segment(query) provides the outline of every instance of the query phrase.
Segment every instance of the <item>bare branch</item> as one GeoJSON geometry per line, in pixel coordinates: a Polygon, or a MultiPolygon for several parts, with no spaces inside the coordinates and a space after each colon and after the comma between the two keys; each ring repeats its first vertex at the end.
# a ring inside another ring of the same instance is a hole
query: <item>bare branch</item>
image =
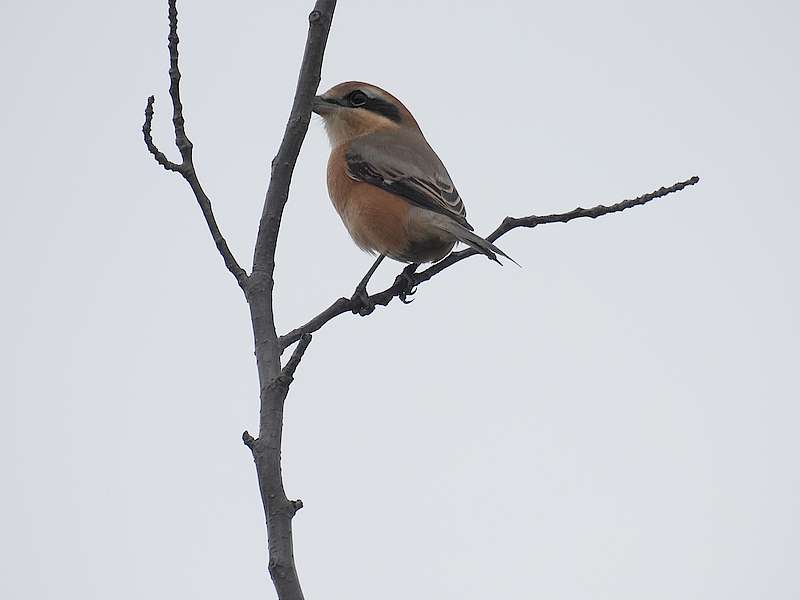
{"type": "Polygon", "coordinates": [[[212,208],[211,201],[205,193],[198,179],[193,165],[189,171],[183,175],[192,189],[199,205],[204,216],[213,240],[222,258],[227,269],[236,279],[240,287],[244,290],[248,280],[248,275],[238,263],[229,247],[218,226],[212,208]]]}
{"type": "Polygon", "coordinates": [[[170,81],[169,92],[172,98],[173,110],[173,123],[176,139],[176,145],[181,153],[184,168],[192,165],[192,153],[193,145],[186,135],[183,108],[180,97],[180,82],[181,76],[179,68],[179,54],[178,47],[179,41],[178,32],[178,16],[176,4],[176,0],[168,0],[168,11],[169,25],[168,46],[170,58],[170,67],[169,71],[170,81]]]}
{"type": "Polygon", "coordinates": [[[275,329],[273,301],[275,254],[280,225],[295,165],[310,122],[311,106],[319,84],[324,53],[337,0],[317,0],[309,18],[309,28],[291,113],[277,154],[273,160],[270,181],[266,195],[255,246],[252,271],[244,287],[250,310],[259,380],[261,386],[259,430],[258,438],[243,436],[254,457],[263,506],[266,515],[269,547],[269,571],[280,600],[304,600],[296,570],[293,553],[292,519],[303,502],[288,500],[284,488],[281,469],[281,451],[284,403],[295,371],[311,339],[311,335],[298,337],[300,344],[282,369],[280,364],[281,352],[275,329]]]}
{"type": "Polygon", "coordinates": [[[311,334],[304,334],[301,338],[299,343],[292,354],[292,355],[282,370],[283,375],[289,378],[293,378],[295,372],[308,347],[312,340],[311,334]]]}
{"type": "Polygon", "coordinates": [[[242,435],[242,440],[245,445],[252,451],[254,449],[256,440],[249,432],[245,430],[242,435]]]}
{"type": "Polygon", "coordinates": [[[169,0],[169,29],[168,44],[170,59],[170,91],[173,107],[173,123],[176,139],[176,144],[182,156],[182,163],[179,165],[170,161],[157,147],[153,141],[151,132],[155,98],[150,95],[145,111],[145,121],[142,129],[146,146],[157,162],[166,169],[180,173],[189,184],[201,209],[214,242],[227,268],[236,279],[240,287],[244,290],[248,279],[247,273],[241,268],[230,249],[217,224],[210,200],[201,186],[194,167],[192,155],[193,145],[186,134],[182,103],[180,97],[180,73],[178,61],[178,46],[179,40],[177,32],[178,18],[176,4],[176,0],[169,0]]]}
{"type": "MultiPolygon", "coordinates": [[[[316,332],[329,321],[338,316],[347,312],[352,312],[357,310],[360,305],[359,301],[349,298],[341,297],[335,301],[326,309],[303,325],[287,333],[279,338],[280,347],[282,351],[293,344],[304,335],[308,333],[316,332]]],[[[372,300],[377,294],[369,297],[372,300]]]]}
{"type": "MultiPolygon", "coordinates": [[[[555,223],[565,223],[580,218],[595,218],[605,215],[620,212],[633,207],[643,205],[653,200],[684,189],[699,182],[699,178],[695,176],[685,181],[677,183],[669,187],[663,187],[653,192],[609,206],[599,205],[589,209],[577,208],[569,212],[540,216],[533,215],[521,218],[506,217],[498,228],[485,239],[493,242],[513,229],[522,227],[531,228],[544,224],[555,223]]],[[[412,287],[429,280],[438,273],[464,259],[477,254],[475,250],[469,248],[453,253],[422,271],[406,277],[398,276],[392,286],[383,291],[370,296],[369,299],[376,305],[386,306],[394,298],[408,292],[410,283],[412,287]]],[[[332,319],[347,312],[358,313],[362,303],[356,298],[339,298],[321,313],[303,325],[280,337],[279,342],[282,350],[299,340],[303,335],[315,332],[332,319]]]]}
{"type": "Polygon", "coordinates": [[[151,131],[154,112],[154,104],[155,100],[154,96],[150,96],[147,101],[145,112],[145,121],[142,128],[145,143],[148,149],[156,161],[167,170],[177,172],[181,172],[182,166],[172,162],[158,149],[153,140],[151,131]]]}
{"type": "Polygon", "coordinates": [[[253,260],[253,272],[264,271],[271,278],[274,268],[274,257],[282,215],[288,197],[292,174],[310,122],[312,102],[320,82],[323,56],[337,0],[318,0],[309,16],[309,31],[291,112],[280,147],[272,162],[271,176],[262,213],[253,260]]]}

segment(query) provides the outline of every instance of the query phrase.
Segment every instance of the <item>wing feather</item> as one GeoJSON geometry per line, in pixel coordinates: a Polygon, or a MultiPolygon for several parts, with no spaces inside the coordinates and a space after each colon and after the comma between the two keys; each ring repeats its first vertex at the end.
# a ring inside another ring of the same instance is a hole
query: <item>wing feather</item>
{"type": "Polygon", "coordinates": [[[422,136],[415,132],[393,132],[377,132],[355,139],[346,154],[347,173],[352,179],[370,184],[402,197],[414,205],[448,216],[461,225],[472,230],[466,219],[466,211],[462,200],[444,165],[422,136]]]}

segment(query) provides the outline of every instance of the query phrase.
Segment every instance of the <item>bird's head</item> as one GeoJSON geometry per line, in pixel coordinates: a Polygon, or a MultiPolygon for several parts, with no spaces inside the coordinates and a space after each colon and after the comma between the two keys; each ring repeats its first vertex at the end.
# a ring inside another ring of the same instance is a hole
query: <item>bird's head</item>
{"type": "Polygon", "coordinates": [[[399,100],[387,92],[376,86],[361,82],[344,82],[333,87],[321,95],[315,97],[312,110],[322,117],[332,145],[337,146],[354,138],[385,128],[410,128],[419,132],[419,127],[413,116],[399,100]]]}

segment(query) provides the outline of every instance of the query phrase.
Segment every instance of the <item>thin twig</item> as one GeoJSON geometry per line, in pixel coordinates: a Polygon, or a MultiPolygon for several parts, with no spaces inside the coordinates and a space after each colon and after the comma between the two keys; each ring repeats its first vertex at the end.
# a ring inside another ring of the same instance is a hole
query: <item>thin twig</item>
{"type": "Polygon", "coordinates": [[[179,42],[178,31],[178,17],[176,0],[168,0],[169,31],[168,40],[168,46],[170,58],[170,67],[169,71],[170,81],[169,92],[172,98],[173,110],[173,122],[176,144],[182,156],[184,168],[192,165],[192,155],[193,145],[186,134],[182,103],[180,97],[180,84],[181,74],[179,68],[179,55],[178,46],[179,42]]]}
{"type": "Polygon", "coordinates": [[[154,96],[150,96],[147,101],[145,112],[145,121],[142,128],[145,143],[148,149],[156,161],[167,170],[177,172],[181,172],[182,166],[171,161],[158,149],[153,140],[151,131],[154,112],[154,104],[155,100],[154,96]]]}
{"type": "Polygon", "coordinates": [[[293,378],[296,370],[304,354],[312,340],[312,334],[304,334],[301,338],[299,343],[293,352],[291,357],[282,370],[283,375],[289,378],[293,378]]]}
{"type": "Polygon", "coordinates": [[[142,129],[146,146],[157,162],[166,169],[180,173],[189,184],[201,209],[214,242],[227,268],[236,279],[240,287],[244,290],[248,280],[248,275],[236,260],[217,224],[210,200],[204,191],[197,176],[192,157],[193,145],[186,134],[182,103],[180,97],[180,81],[181,77],[178,60],[179,56],[178,49],[179,38],[177,33],[178,19],[176,0],[169,0],[169,29],[168,44],[170,59],[170,92],[173,108],[173,122],[176,144],[181,154],[182,160],[181,164],[172,163],[156,146],[152,137],[152,123],[155,99],[152,95],[148,99],[145,111],[145,121],[142,129]]]}
{"type": "MultiPolygon", "coordinates": [[[[492,242],[514,229],[522,227],[530,229],[539,225],[559,222],[564,223],[581,218],[593,218],[622,211],[630,208],[643,205],[653,200],[684,189],[699,182],[699,178],[696,176],[668,187],[663,187],[653,192],[609,206],[599,205],[590,209],[578,208],[568,212],[541,216],[534,215],[520,218],[506,217],[497,229],[486,238],[492,242]]],[[[278,338],[282,350],[299,340],[303,335],[317,331],[335,317],[348,312],[358,313],[363,303],[357,297],[349,298],[342,297],[333,302],[329,307],[303,325],[278,338]]],[[[413,287],[431,279],[436,274],[464,259],[477,254],[475,250],[469,248],[453,253],[424,270],[409,276],[413,287]]],[[[409,290],[409,283],[405,278],[398,276],[393,285],[383,291],[370,296],[369,300],[376,305],[386,306],[394,298],[409,290]]]]}

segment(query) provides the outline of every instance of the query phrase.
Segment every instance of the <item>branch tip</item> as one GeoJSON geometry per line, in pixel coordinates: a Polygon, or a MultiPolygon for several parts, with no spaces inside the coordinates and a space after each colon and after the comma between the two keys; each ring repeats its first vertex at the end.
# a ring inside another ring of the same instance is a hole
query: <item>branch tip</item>
{"type": "Polygon", "coordinates": [[[242,435],[242,441],[250,450],[254,450],[256,440],[249,432],[245,430],[242,435]]]}
{"type": "Polygon", "coordinates": [[[159,150],[152,138],[152,122],[154,115],[154,107],[155,97],[152,95],[148,97],[145,112],[145,120],[142,129],[145,143],[148,150],[154,158],[164,169],[176,172],[181,172],[182,166],[175,163],[169,160],[164,153],[159,150]]]}

